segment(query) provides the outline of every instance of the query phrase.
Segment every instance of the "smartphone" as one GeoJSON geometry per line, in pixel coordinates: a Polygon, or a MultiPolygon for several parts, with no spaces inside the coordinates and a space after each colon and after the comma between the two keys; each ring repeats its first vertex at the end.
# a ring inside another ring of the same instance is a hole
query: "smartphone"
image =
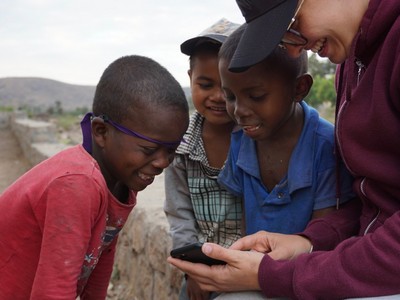
{"type": "Polygon", "coordinates": [[[217,265],[226,264],[226,262],[212,258],[206,255],[202,252],[201,248],[203,244],[199,242],[191,244],[178,248],[174,249],[169,253],[172,257],[188,261],[195,263],[202,263],[208,265],[217,265]]]}

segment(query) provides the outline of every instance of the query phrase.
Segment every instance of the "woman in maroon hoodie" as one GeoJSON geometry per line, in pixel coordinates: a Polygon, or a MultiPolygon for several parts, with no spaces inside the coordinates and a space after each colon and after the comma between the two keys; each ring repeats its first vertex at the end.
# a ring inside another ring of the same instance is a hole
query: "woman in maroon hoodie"
{"type": "Polygon", "coordinates": [[[210,267],[169,258],[170,262],[197,280],[204,289],[223,291],[260,290],[268,297],[288,297],[298,299],[340,299],[352,297],[378,296],[400,294],[400,0],[236,0],[248,25],[230,65],[230,71],[240,72],[262,60],[279,42],[293,57],[303,49],[311,50],[339,65],[337,73],[337,110],[336,127],[337,151],[355,178],[354,189],[358,196],[356,200],[326,217],[312,221],[304,232],[298,235],[284,235],[262,232],[241,239],[228,250],[213,244],[204,244],[203,251],[209,256],[226,261],[228,265],[210,267]]]}

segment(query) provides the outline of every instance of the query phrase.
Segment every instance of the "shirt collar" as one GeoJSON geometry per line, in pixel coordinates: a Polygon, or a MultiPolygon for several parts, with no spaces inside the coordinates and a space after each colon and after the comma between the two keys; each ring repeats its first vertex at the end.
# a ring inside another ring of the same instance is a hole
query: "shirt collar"
{"type": "MultiPolygon", "coordinates": [[[[317,112],[309,107],[303,100],[301,103],[304,113],[304,123],[301,135],[294,149],[290,160],[288,174],[288,184],[289,192],[291,193],[296,190],[307,187],[312,185],[314,157],[315,147],[315,140],[319,117],[317,112]]],[[[261,181],[255,141],[250,138],[241,130],[236,133],[242,135],[240,147],[238,154],[237,165],[247,173],[261,181]]]]}

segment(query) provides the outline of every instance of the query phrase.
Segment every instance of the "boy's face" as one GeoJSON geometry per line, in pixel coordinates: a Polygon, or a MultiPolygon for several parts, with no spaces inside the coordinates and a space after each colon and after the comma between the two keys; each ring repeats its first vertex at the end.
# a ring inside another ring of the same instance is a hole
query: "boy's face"
{"type": "MultiPolygon", "coordinates": [[[[97,145],[100,149],[100,157],[96,158],[99,162],[103,174],[106,179],[109,188],[112,189],[117,183],[122,184],[135,191],[139,191],[144,189],[153,182],[155,176],[161,174],[163,170],[172,162],[178,144],[171,147],[158,144],[136,137],[128,135],[120,131],[108,123],[104,123],[106,131],[100,139],[101,145],[97,145]]],[[[186,112],[178,110],[167,109],[144,106],[132,112],[130,118],[121,122],[120,125],[125,127],[140,134],[158,141],[169,142],[181,141],[188,125],[188,116],[186,112]]]]}
{"type": "Polygon", "coordinates": [[[221,125],[234,122],[227,114],[225,100],[221,88],[221,82],[218,67],[218,58],[216,53],[208,52],[199,52],[191,59],[193,60],[192,69],[188,72],[190,77],[192,98],[193,104],[197,111],[209,122],[216,125],[221,125]]]}
{"type": "Polygon", "coordinates": [[[221,59],[219,64],[219,68],[221,76],[222,86],[227,103],[227,109],[229,113],[243,129],[248,136],[258,141],[272,139],[292,128],[288,128],[296,106],[295,95],[295,85],[294,81],[291,83],[281,75],[276,74],[276,72],[268,72],[265,65],[262,63],[256,65],[241,73],[233,73],[228,70],[228,64],[225,60],[221,59]]]}

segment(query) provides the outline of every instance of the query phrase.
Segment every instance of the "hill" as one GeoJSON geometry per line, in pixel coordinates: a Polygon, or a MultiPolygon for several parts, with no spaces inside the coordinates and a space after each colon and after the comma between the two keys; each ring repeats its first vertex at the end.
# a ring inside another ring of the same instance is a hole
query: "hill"
{"type": "MultiPolygon", "coordinates": [[[[12,107],[15,109],[26,107],[33,109],[40,112],[44,112],[51,108],[61,107],[64,111],[72,111],[80,108],[86,110],[90,109],[95,90],[95,86],[69,84],[50,79],[31,77],[8,77],[6,78],[0,78],[0,107],[12,107]]],[[[190,92],[187,86],[184,90],[187,97],[190,92]]]]}
{"type": "Polygon", "coordinates": [[[56,107],[58,101],[62,108],[63,109],[69,111],[85,107],[90,108],[96,86],[73,85],[49,79],[24,77],[18,78],[9,77],[11,78],[0,78],[0,106],[10,106],[14,108],[28,107],[39,110],[43,112],[52,107],[56,107]]]}

